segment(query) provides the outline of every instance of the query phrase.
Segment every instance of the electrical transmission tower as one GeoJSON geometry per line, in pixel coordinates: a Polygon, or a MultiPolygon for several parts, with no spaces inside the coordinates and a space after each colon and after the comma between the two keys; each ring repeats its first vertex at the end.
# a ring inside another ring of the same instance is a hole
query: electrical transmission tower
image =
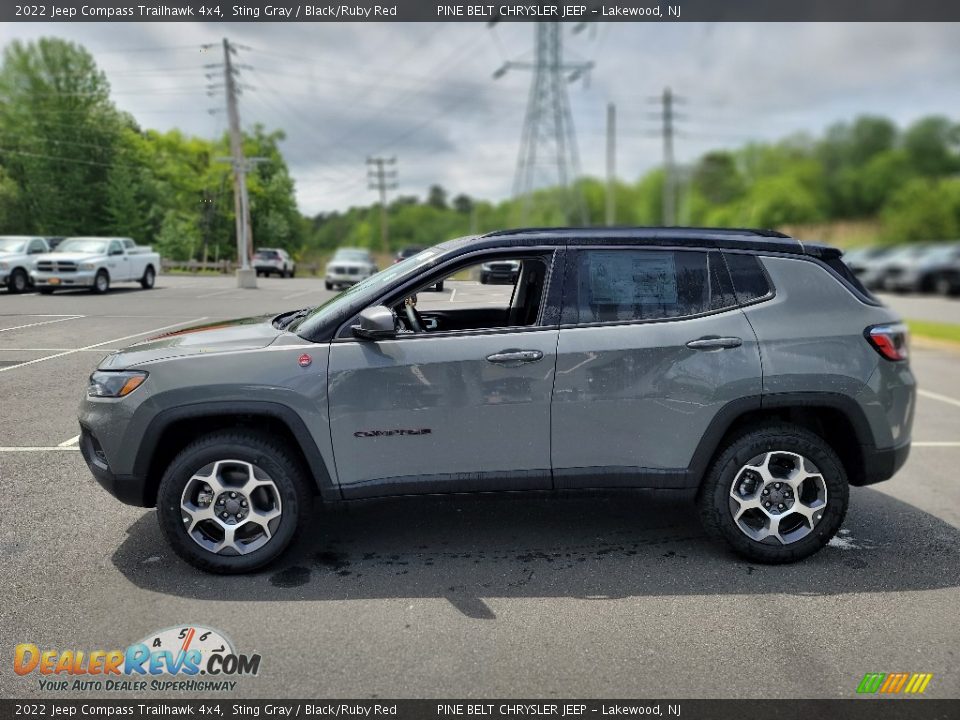
{"type": "Polygon", "coordinates": [[[533,62],[507,62],[494,73],[494,78],[500,78],[512,69],[532,70],[533,74],[525,116],[513,187],[514,198],[522,198],[521,223],[526,224],[532,207],[533,194],[536,189],[553,185],[560,189],[562,199],[560,209],[565,225],[574,222],[589,224],[585,201],[576,182],[580,173],[579,156],[566,84],[586,76],[593,66],[593,62],[565,62],[563,56],[562,33],[563,23],[537,22],[535,26],[535,58],[533,62]]]}
{"type": "Polygon", "coordinates": [[[368,167],[368,188],[379,192],[380,199],[381,227],[381,248],[384,253],[390,253],[388,226],[388,218],[386,196],[387,190],[392,190],[398,187],[397,179],[399,174],[395,168],[397,161],[396,157],[370,157],[366,160],[368,167]],[[390,165],[390,169],[385,168],[390,165]]]}

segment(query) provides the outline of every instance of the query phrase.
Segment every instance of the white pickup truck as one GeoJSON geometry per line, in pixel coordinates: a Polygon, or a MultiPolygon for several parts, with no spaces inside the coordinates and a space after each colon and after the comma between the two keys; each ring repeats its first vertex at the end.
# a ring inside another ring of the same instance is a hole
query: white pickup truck
{"type": "Polygon", "coordinates": [[[35,268],[36,259],[42,254],[49,253],[50,249],[47,241],[44,237],[26,236],[0,236],[0,285],[6,285],[8,292],[17,294],[24,292],[29,288],[31,271],[35,268]]]}
{"type": "Polygon", "coordinates": [[[160,263],[159,254],[146,247],[137,246],[130,238],[102,237],[72,237],[61,242],[53,252],[41,255],[37,259],[35,269],[31,275],[34,283],[40,293],[49,294],[58,289],[88,288],[95,293],[106,293],[113,282],[139,282],[144,289],[153,288],[160,263]]]}

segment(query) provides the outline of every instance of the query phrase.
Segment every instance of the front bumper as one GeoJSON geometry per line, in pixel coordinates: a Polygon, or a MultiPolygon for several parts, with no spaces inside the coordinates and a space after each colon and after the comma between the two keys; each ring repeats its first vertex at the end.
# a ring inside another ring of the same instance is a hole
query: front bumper
{"type": "Polygon", "coordinates": [[[350,285],[355,284],[367,278],[370,275],[364,274],[356,274],[354,275],[338,273],[330,273],[328,272],[325,277],[326,282],[333,284],[343,285],[348,284],[350,285]]]}
{"type": "Polygon", "coordinates": [[[123,474],[115,474],[109,465],[105,454],[98,439],[90,429],[81,424],[81,432],[79,445],[82,456],[97,482],[112,495],[126,504],[141,507],[151,507],[155,504],[155,500],[148,491],[145,477],[123,474]]]}
{"type": "Polygon", "coordinates": [[[55,273],[34,271],[30,274],[34,284],[38,287],[93,287],[96,271],[78,271],[74,273],[55,273]]]}

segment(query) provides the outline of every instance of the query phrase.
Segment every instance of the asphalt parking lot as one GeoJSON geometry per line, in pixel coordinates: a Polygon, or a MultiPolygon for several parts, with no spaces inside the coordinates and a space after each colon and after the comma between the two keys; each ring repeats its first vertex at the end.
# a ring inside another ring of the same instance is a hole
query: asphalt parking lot
{"type": "MultiPolygon", "coordinates": [[[[153,511],[120,505],[94,482],[75,447],[75,410],[90,371],[108,351],[163,331],[198,322],[310,306],[330,296],[317,279],[260,279],[258,291],[238,290],[232,278],[164,276],[153,291],[117,288],[109,294],[0,295],[0,550],[4,577],[0,590],[0,697],[42,697],[35,677],[21,678],[9,671],[13,647],[26,641],[50,648],[122,648],[155,630],[194,622],[223,630],[240,651],[261,653],[261,675],[240,682],[237,697],[816,697],[851,697],[864,672],[933,672],[929,697],[960,697],[960,481],[960,353],[939,347],[915,347],[912,364],[921,383],[911,459],[893,481],[855,490],[842,533],[823,552],[799,564],[778,567],[752,566],[706,538],[687,505],[634,494],[550,497],[496,496],[371,501],[315,513],[316,531],[265,572],[243,577],[208,576],[179,561],[162,540],[153,511]]],[[[422,304],[494,298],[500,289],[449,282],[443,294],[424,294],[422,304]]],[[[960,323],[960,301],[914,299],[907,315],[960,323]]]]}

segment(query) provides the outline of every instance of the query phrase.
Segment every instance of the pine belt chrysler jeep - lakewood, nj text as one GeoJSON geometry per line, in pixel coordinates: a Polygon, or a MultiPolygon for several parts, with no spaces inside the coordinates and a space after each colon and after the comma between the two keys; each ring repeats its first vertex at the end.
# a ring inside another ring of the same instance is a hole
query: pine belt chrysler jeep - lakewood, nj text
{"type": "Polygon", "coordinates": [[[916,387],[907,359],[907,333],[897,317],[869,294],[843,264],[839,251],[766,230],[608,229],[522,229],[452,240],[396,263],[317,307],[183,330],[148,340],[107,356],[92,375],[80,412],[82,454],[99,483],[125,503],[156,508],[165,536],[181,558],[212,572],[241,572],[259,567],[279,556],[299,528],[308,530],[315,496],[327,502],[396,494],[596,488],[654,488],[690,495],[707,530],[753,561],[776,563],[797,560],[817,551],[838,531],[848,505],[848,487],[886,480],[907,460],[916,387]],[[471,277],[490,263],[511,263],[517,274],[501,301],[457,302],[438,310],[418,310],[415,294],[450,276],[471,277]]]}

